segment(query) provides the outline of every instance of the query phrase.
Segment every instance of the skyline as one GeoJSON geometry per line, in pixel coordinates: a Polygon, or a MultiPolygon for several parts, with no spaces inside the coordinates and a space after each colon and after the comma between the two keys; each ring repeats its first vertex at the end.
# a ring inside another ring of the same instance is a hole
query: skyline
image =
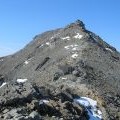
{"type": "Polygon", "coordinates": [[[119,51],[120,51],[120,34],[119,36],[120,27],[119,20],[120,22],[119,7],[120,3],[119,0],[113,1],[114,0],[109,1],[99,0],[98,1],[94,0],[91,1],[87,0],[61,0],[57,1],[53,0],[30,0],[32,1],[26,0],[17,1],[15,0],[10,1],[4,0],[0,0],[0,13],[1,19],[0,26],[0,56],[3,56],[11,54],[16,52],[21,49],[33,39],[35,35],[42,33],[46,31],[63,27],[77,20],[78,19],[82,20],[85,24],[87,29],[97,34],[98,35],[105,41],[114,47],[119,51]]]}

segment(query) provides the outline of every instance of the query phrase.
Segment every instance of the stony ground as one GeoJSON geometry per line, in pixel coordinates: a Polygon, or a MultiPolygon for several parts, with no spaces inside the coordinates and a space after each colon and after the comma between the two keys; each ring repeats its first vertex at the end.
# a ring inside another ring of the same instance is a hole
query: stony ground
{"type": "Polygon", "coordinates": [[[43,86],[39,87],[35,85],[32,85],[28,82],[27,82],[23,84],[22,83],[18,84],[19,83],[13,83],[5,86],[3,90],[2,88],[0,92],[1,93],[0,100],[0,109],[1,107],[0,114],[0,118],[6,120],[29,120],[37,120],[48,119],[52,120],[61,119],[59,120],[66,119],[73,119],[80,120],[78,119],[87,120],[88,117],[86,112],[84,108],[81,106],[73,102],[73,100],[74,94],[71,94],[69,90],[64,90],[60,89],[59,91],[52,87],[52,89],[47,89],[51,86],[49,86],[46,88],[43,86]]]}
{"type": "Polygon", "coordinates": [[[1,119],[9,120],[39,119],[53,119],[58,120],[62,119],[69,120],[81,120],[85,120],[89,119],[84,107],[78,105],[73,102],[74,97],[79,96],[86,96],[92,98],[98,102],[98,106],[101,110],[103,114],[103,118],[106,120],[120,120],[120,57],[120,53],[114,48],[105,42],[98,36],[91,32],[86,29],[84,23],[78,20],[78,21],[69,25],[64,28],[59,29],[46,32],[42,34],[35,36],[31,42],[23,49],[12,55],[0,58],[0,115],[1,119]],[[39,104],[42,102],[43,104],[39,104]]]}

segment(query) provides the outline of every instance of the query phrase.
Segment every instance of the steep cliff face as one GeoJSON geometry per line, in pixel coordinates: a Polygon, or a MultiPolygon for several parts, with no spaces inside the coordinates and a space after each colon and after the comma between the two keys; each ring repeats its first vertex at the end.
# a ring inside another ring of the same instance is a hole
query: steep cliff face
{"type": "MultiPolygon", "coordinates": [[[[59,89],[60,90],[64,89],[69,88],[72,93],[71,94],[75,94],[85,96],[89,96],[97,100],[100,106],[104,113],[103,115],[105,119],[119,119],[119,115],[120,95],[120,53],[114,48],[102,40],[100,37],[86,29],[84,23],[79,20],[74,23],[72,23],[63,28],[46,32],[42,34],[35,36],[31,42],[23,49],[14,54],[0,59],[0,84],[6,83],[7,84],[15,83],[21,80],[29,82],[33,85],[36,84],[38,87],[43,86],[49,86],[49,90],[51,85],[55,90],[59,89]],[[74,89],[74,93],[73,92],[74,89]]],[[[2,89],[7,85],[5,85],[0,88],[0,94],[2,89]]]]}

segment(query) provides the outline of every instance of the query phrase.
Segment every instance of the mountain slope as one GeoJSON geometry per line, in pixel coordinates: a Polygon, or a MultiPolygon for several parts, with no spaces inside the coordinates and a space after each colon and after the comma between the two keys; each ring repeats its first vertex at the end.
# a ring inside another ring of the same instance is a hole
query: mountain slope
{"type": "MultiPolygon", "coordinates": [[[[0,75],[1,85],[4,81],[8,84],[15,83],[19,79],[25,79],[33,85],[35,84],[40,87],[41,86],[46,86],[50,89],[54,88],[59,91],[59,89],[70,89],[72,95],[76,94],[80,96],[88,96],[96,99],[100,106],[102,110],[104,118],[108,120],[109,119],[118,119],[120,110],[119,111],[120,99],[120,53],[114,48],[105,42],[98,36],[91,32],[86,29],[84,23],[79,20],[63,28],[46,32],[42,34],[35,36],[31,42],[23,49],[14,54],[0,59],[0,71],[1,77],[0,75]]],[[[3,87],[0,89],[4,89],[3,87]]]]}

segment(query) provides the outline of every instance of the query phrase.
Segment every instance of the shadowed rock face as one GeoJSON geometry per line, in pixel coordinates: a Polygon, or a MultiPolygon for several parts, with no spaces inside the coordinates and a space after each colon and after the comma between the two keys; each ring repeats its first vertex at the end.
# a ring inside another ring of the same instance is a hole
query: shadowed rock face
{"type": "MultiPolygon", "coordinates": [[[[0,89],[0,99],[1,111],[0,116],[4,119],[7,115],[7,113],[2,113],[7,109],[9,114],[12,110],[16,109],[16,102],[18,102],[17,108],[21,109],[17,111],[26,111],[26,115],[29,119],[33,119],[30,117],[34,114],[41,119],[46,119],[47,114],[49,114],[49,117],[56,116],[55,119],[62,118],[67,119],[71,119],[68,108],[67,106],[71,105],[71,110],[72,118],[75,114],[77,119],[87,119],[87,115],[82,108],[74,107],[70,96],[87,96],[93,98],[98,102],[102,112],[103,112],[103,118],[107,120],[112,119],[118,120],[120,116],[120,81],[120,53],[116,49],[105,42],[97,35],[87,30],[83,22],[78,20],[74,23],[72,23],[63,28],[46,32],[42,34],[36,35],[30,43],[26,47],[14,54],[6,57],[0,58],[0,86],[3,85],[0,89]],[[55,104],[57,104],[56,106],[48,105],[43,106],[41,110],[38,109],[39,100],[46,98],[45,95],[40,95],[45,92],[38,90],[44,86],[45,91],[51,91],[47,98],[55,104]],[[27,79],[27,82],[23,83],[17,83],[17,79],[27,79]],[[32,101],[36,101],[35,105],[33,105],[35,108],[29,108],[25,109],[26,105],[32,106],[32,101]],[[58,102],[63,100],[62,98],[66,99],[64,100],[66,109],[62,109],[62,103],[58,102]],[[70,98],[64,97],[65,92],[60,92],[67,89],[68,97],[70,98]],[[56,110],[57,115],[52,113],[48,113],[49,110],[56,110]],[[58,110],[57,105],[61,107],[58,108],[63,110],[58,110]],[[72,112],[77,109],[76,113],[72,112]],[[68,111],[64,114],[63,116],[64,111],[68,111]],[[80,116],[78,114],[81,112],[80,116]],[[28,115],[31,113],[31,116],[28,115]]],[[[8,114],[8,118],[10,117],[8,114]]]]}

